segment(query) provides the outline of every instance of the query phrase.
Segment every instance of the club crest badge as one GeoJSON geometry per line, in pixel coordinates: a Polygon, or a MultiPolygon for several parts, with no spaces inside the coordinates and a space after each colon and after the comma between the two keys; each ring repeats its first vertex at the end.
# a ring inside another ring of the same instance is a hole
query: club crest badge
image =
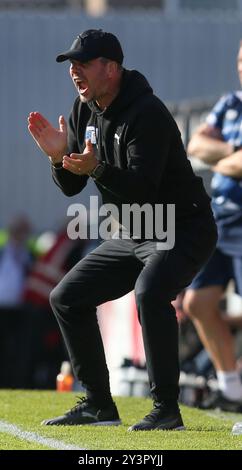
{"type": "Polygon", "coordinates": [[[88,126],[86,127],[85,140],[90,140],[93,145],[96,145],[97,143],[98,129],[93,126],[88,126]]]}

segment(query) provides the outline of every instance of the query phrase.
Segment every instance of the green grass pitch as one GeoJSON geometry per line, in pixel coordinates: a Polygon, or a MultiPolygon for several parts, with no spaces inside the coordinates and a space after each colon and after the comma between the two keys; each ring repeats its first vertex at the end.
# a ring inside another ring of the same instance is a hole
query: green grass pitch
{"type": "Polygon", "coordinates": [[[201,411],[197,409],[180,406],[187,431],[158,431],[129,433],[127,430],[129,426],[137,421],[150,411],[152,407],[151,400],[145,398],[125,397],[117,397],[115,400],[119,410],[122,421],[122,425],[118,427],[84,426],[40,426],[42,419],[58,416],[73,406],[76,401],[76,394],[71,392],[67,393],[60,393],[53,391],[39,391],[1,390],[0,395],[1,406],[0,421],[0,450],[28,450],[51,449],[48,443],[38,443],[38,437],[54,440],[57,444],[59,442],[82,449],[93,450],[221,450],[242,450],[242,436],[232,436],[231,431],[232,425],[237,421],[242,421],[242,415],[236,414],[201,411]],[[11,425],[24,432],[20,435],[9,432],[11,425]],[[34,437],[34,441],[28,440],[29,432],[34,437]]]}

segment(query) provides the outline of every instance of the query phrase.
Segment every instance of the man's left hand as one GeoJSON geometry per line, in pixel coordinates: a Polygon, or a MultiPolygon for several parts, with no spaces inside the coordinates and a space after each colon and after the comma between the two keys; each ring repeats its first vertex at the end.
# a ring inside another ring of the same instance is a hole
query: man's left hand
{"type": "Polygon", "coordinates": [[[77,175],[87,175],[91,173],[94,168],[98,165],[98,161],[95,155],[94,149],[92,144],[90,140],[87,140],[85,149],[83,154],[72,153],[70,156],[65,155],[63,158],[63,168],[77,175]]]}

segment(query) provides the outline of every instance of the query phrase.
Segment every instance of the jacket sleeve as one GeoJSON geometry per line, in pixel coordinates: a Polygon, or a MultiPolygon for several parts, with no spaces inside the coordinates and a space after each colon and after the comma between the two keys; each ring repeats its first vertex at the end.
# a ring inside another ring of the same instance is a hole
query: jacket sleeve
{"type": "MultiPolygon", "coordinates": [[[[66,196],[73,196],[81,192],[86,185],[89,177],[88,175],[76,175],[67,170],[62,167],[62,163],[51,166],[52,176],[53,180],[66,196]]],[[[77,130],[78,114],[78,110],[80,99],[78,97],[74,104],[73,108],[68,121],[68,148],[67,153],[80,153],[80,151],[77,140],[77,130]]]]}
{"type": "Polygon", "coordinates": [[[52,165],[52,175],[53,179],[56,184],[62,191],[65,195],[70,197],[75,195],[79,193],[83,190],[87,183],[88,177],[89,179],[88,175],[84,175],[80,176],[72,174],[72,173],[65,169],[61,167],[63,166],[57,167],[52,165]]]}
{"type": "Polygon", "coordinates": [[[168,157],[173,127],[172,119],[167,110],[163,110],[160,105],[156,104],[140,112],[138,117],[128,131],[126,137],[126,143],[127,169],[122,169],[108,165],[106,165],[105,170],[102,175],[98,180],[98,182],[117,197],[125,202],[130,203],[136,202],[140,204],[154,199],[162,178],[168,157]]]}

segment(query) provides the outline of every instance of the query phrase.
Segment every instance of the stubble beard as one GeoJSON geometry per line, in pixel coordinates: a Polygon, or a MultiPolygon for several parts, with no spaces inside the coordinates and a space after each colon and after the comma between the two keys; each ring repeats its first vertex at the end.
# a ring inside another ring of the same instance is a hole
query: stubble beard
{"type": "Polygon", "coordinates": [[[91,101],[89,100],[85,97],[83,95],[79,94],[80,99],[82,103],[88,103],[88,101],[91,101]]]}

